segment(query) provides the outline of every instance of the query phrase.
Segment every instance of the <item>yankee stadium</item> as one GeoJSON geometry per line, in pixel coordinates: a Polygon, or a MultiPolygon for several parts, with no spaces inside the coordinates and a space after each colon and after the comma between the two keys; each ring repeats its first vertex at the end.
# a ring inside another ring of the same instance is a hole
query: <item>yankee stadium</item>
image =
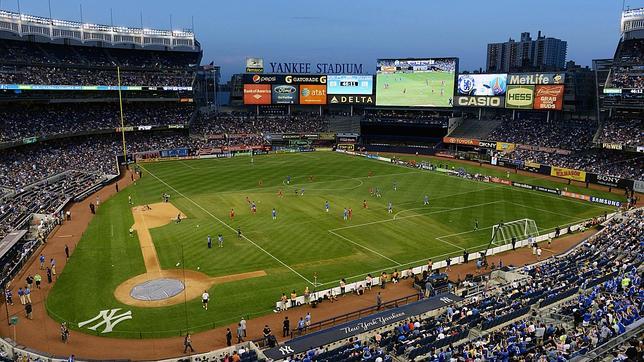
{"type": "Polygon", "coordinates": [[[328,2],[319,4],[282,0],[264,3],[222,2],[11,0],[0,3],[0,361],[330,361],[400,362],[517,361],[643,361],[644,337],[644,4],[639,0],[591,2],[547,0],[541,3],[489,2],[328,2]]]}

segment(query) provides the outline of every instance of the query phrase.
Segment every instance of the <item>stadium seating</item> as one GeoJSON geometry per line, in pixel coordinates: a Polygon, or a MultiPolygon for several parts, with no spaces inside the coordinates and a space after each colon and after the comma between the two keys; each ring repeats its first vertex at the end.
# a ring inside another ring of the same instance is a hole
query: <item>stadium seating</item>
{"type": "Polygon", "coordinates": [[[122,67],[121,78],[121,85],[154,86],[192,86],[194,75],[192,67],[199,62],[200,52],[167,52],[142,50],[130,51],[126,49],[100,48],[20,41],[4,40],[0,45],[0,84],[76,85],[118,85],[116,66],[122,67]]]}
{"type": "Polygon", "coordinates": [[[601,143],[609,143],[636,147],[644,145],[644,122],[640,119],[625,119],[621,117],[614,117],[605,121],[605,122],[601,130],[599,141],[601,143]]]}
{"type": "Polygon", "coordinates": [[[597,129],[597,123],[590,120],[547,121],[542,119],[518,119],[514,120],[506,119],[488,135],[488,139],[492,140],[536,146],[555,148],[570,150],[582,150],[587,148],[591,143],[593,136],[597,129]]]}
{"type": "Polygon", "coordinates": [[[629,89],[631,88],[644,89],[644,72],[642,69],[642,64],[644,60],[644,39],[628,39],[620,42],[613,60],[613,65],[605,86],[607,88],[624,88],[629,89]]]}

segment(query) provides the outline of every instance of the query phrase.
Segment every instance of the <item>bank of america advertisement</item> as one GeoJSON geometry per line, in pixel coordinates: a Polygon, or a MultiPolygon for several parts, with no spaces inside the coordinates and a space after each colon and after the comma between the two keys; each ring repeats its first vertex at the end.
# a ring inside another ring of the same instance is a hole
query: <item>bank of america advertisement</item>
{"type": "Polygon", "coordinates": [[[329,75],[327,81],[327,94],[334,95],[332,94],[343,95],[371,95],[373,92],[373,77],[370,75],[329,75]]]}
{"type": "Polygon", "coordinates": [[[505,94],[507,89],[507,74],[460,74],[458,77],[458,94],[465,96],[501,96],[505,94]]]}

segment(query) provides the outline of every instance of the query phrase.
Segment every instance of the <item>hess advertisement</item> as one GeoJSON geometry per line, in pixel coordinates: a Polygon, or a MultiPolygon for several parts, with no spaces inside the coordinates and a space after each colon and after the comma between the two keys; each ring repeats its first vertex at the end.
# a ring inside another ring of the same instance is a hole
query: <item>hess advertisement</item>
{"type": "Polygon", "coordinates": [[[371,95],[373,92],[373,77],[369,75],[364,76],[360,75],[329,75],[327,79],[327,92],[329,95],[336,94],[344,94],[348,95],[352,94],[357,95],[371,95]]]}
{"type": "Polygon", "coordinates": [[[327,101],[326,85],[300,85],[300,95],[299,100],[300,104],[305,105],[326,105],[327,101]]]}
{"type": "Polygon", "coordinates": [[[536,87],[534,102],[534,109],[539,110],[561,110],[563,105],[564,87],[563,85],[540,85],[536,87]]]}
{"type": "Polygon", "coordinates": [[[513,109],[532,109],[534,98],[534,85],[508,85],[506,95],[506,108],[513,109]]]}
{"type": "Polygon", "coordinates": [[[272,92],[270,84],[244,84],[243,93],[243,103],[246,105],[267,105],[271,104],[271,94],[272,92]]]}
{"type": "Polygon", "coordinates": [[[298,91],[297,86],[291,85],[272,85],[272,104],[297,104],[298,98],[298,91]]]}
{"type": "Polygon", "coordinates": [[[466,96],[500,96],[506,94],[507,82],[507,74],[460,74],[458,77],[458,94],[466,96]]]}

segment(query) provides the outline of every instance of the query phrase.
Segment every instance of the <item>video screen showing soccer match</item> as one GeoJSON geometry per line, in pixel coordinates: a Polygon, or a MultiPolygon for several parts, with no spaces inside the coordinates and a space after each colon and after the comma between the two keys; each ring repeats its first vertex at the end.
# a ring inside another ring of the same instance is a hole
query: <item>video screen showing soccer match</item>
{"type": "Polygon", "coordinates": [[[377,63],[376,86],[376,105],[381,106],[435,107],[452,107],[455,78],[457,70],[457,58],[437,58],[435,59],[379,59],[377,63]]]}

